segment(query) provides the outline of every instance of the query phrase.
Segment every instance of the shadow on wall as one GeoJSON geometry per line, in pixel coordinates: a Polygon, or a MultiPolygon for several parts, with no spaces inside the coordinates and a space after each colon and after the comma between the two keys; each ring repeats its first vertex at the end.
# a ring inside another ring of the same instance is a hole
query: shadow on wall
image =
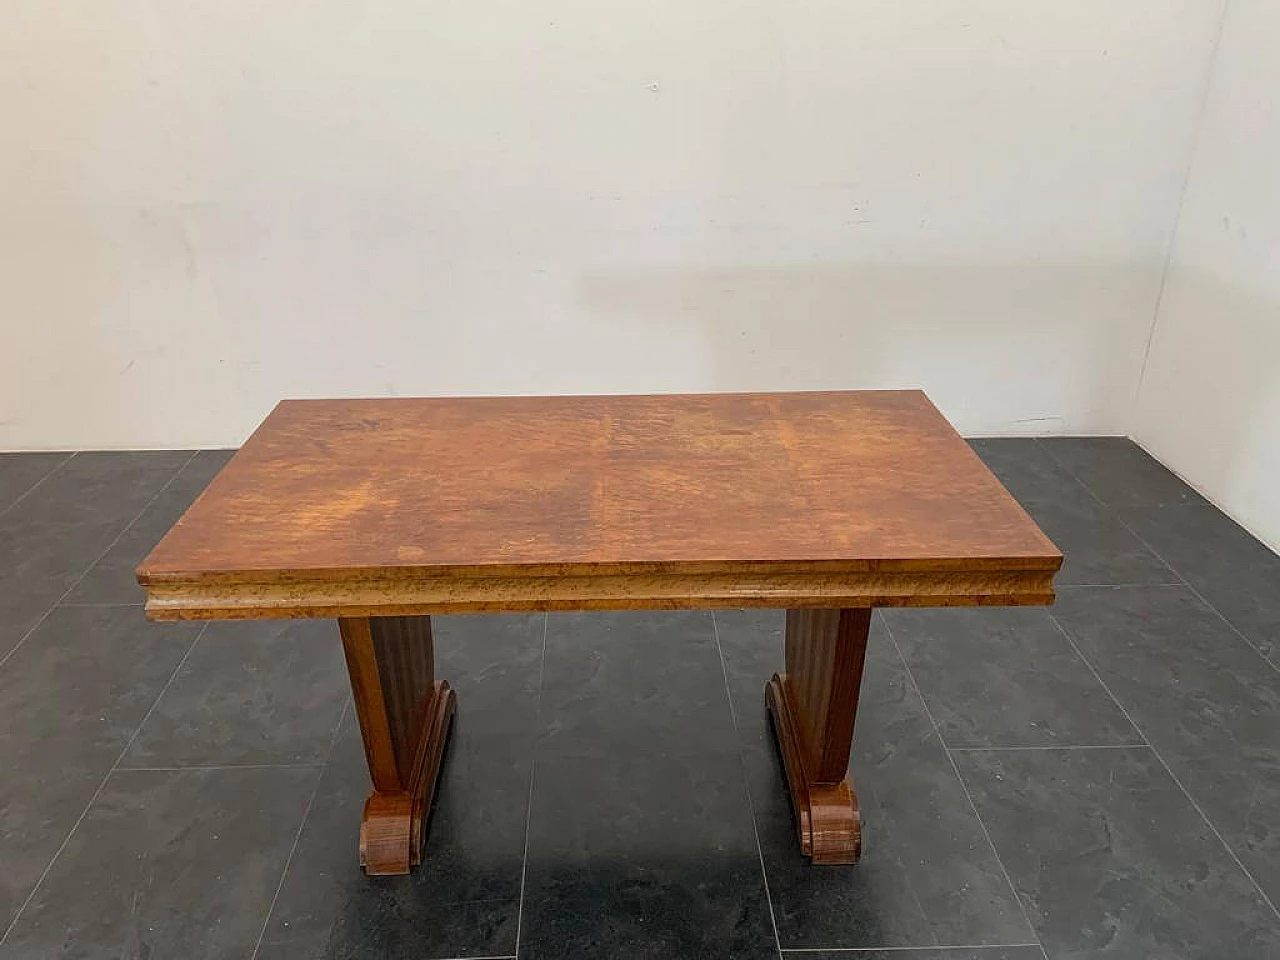
{"type": "Polygon", "coordinates": [[[1176,263],[1168,276],[1155,338],[1138,400],[1136,436],[1170,466],[1249,529],[1280,550],[1280,455],[1280,302],[1209,273],[1176,263]]]}
{"type": "Polygon", "coordinates": [[[706,377],[714,390],[875,388],[924,386],[956,424],[1005,422],[1010,433],[1097,432],[1100,424],[1119,428],[1119,414],[1130,405],[1158,277],[1158,265],[1144,263],[1061,261],[951,262],[861,262],[846,264],[619,269],[582,276],[575,296],[582,311],[606,322],[626,322],[679,335],[697,328],[696,342],[705,343],[706,377]],[[1031,407],[1046,414],[1008,420],[1031,407]]]}

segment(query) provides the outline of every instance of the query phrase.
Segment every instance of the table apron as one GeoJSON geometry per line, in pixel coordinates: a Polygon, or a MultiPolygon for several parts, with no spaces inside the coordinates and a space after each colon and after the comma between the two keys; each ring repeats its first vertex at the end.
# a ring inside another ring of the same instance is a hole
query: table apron
{"type": "Polygon", "coordinates": [[[834,574],[757,573],[534,576],[442,576],[413,578],[289,579],[255,582],[205,580],[150,582],[146,613],[152,620],[241,619],[422,615],[478,612],[633,609],[701,609],[723,607],[801,608],[814,607],[1046,605],[1054,601],[1053,570],[976,570],[929,572],[884,571],[834,574]]]}

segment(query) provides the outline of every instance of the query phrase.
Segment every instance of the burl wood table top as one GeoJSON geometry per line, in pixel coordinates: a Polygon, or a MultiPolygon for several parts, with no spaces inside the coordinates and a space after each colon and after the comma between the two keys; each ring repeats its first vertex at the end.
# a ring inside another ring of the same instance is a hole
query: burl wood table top
{"type": "Polygon", "coordinates": [[[148,613],[155,618],[200,618],[406,615],[480,610],[1018,604],[1049,603],[1060,553],[919,390],[758,394],[282,401],[140,567],[137,578],[148,590],[148,613]]]}

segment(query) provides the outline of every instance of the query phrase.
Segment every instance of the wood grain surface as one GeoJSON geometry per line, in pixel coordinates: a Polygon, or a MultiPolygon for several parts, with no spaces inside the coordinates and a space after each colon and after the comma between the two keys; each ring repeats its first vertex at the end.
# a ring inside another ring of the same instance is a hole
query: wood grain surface
{"type": "Polygon", "coordinates": [[[834,782],[843,779],[847,772],[871,615],[870,608],[839,609],[789,610],[786,619],[785,674],[797,705],[805,768],[814,782],[834,782]]]}
{"type": "Polygon", "coordinates": [[[285,401],[281,403],[138,569],[139,581],[149,589],[148,613],[157,618],[405,614],[472,610],[763,605],[786,607],[1049,602],[1061,555],[920,391],[851,392],[640,396],[285,401]]]}

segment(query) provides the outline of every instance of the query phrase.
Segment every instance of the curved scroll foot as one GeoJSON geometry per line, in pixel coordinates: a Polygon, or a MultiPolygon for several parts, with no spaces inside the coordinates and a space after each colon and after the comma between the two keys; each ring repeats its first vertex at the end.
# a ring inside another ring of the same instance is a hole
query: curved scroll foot
{"type": "Polygon", "coordinates": [[[456,695],[445,680],[435,684],[433,696],[422,711],[421,727],[414,741],[416,745],[409,791],[394,793],[372,791],[366,801],[359,835],[359,860],[369,875],[387,875],[406,874],[422,860],[426,816],[432,803],[441,762],[456,705],[456,695]]]}
{"type": "Polygon", "coordinates": [[[766,702],[771,714],[782,755],[796,822],[801,851],[816,864],[853,864],[861,856],[861,823],[857,795],[849,776],[835,783],[815,782],[806,769],[806,753],[799,724],[798,705],[790,692],[791,685],[786,673],[774,675],[766,686],[766,702]]]}

